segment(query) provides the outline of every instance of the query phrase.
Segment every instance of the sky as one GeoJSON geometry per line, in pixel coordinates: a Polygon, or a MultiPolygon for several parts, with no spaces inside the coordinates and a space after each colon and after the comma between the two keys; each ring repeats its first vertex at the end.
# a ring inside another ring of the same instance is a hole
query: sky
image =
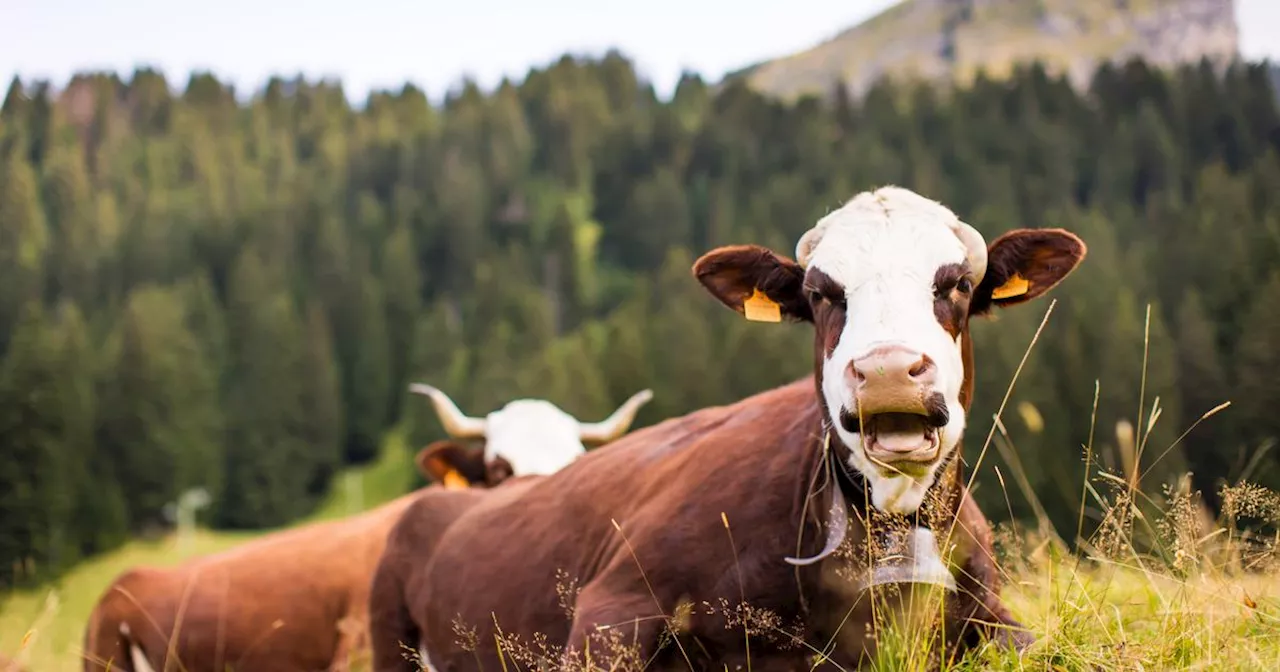
{"type": "MultiPolygon", "coordinates": [[[[897,0],[632,0],[356,0],[228,0],[192,2],[185,0],[0,0],[0,87],[14,77],[48,79],[60,87],[76,71],[109,69],[128,77],[137,66],[151,66],[163,72],[173,87],[182,87],[192,70],[209,70],[245,96],[259,89],[271,75],[341,78],[348,98],[361,103],[371,89],[399,89],[406,81],[418,85],[436,101],[467,75],[487,90],[505,76],[521,80],[529,68],[547,65],[565,53],[598,54],[615,47],[631,59],[662,96],[668,95],[684,70],[697,71],[712,82],[733,69],[807,48],[893,5],[897,0]]],[[[1280,61],[1280,0],[1235,0],[1244,57],[1280,61]]]]}

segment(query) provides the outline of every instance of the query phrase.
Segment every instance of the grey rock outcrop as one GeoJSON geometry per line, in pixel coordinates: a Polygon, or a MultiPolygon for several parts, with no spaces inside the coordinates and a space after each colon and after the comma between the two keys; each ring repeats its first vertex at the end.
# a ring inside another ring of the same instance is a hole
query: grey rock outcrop
{"type": "Polygon", "coordinates": [[[843,82],[856,97],[881,77],[967,81],[981,70],[989,76],[1001,77],[1019,64],[1040,60],[1052,72],[1066,73],[1074,84],[1084,85],[1100,63],[1140,56],[1155,66],[1165,67],[1206,59],[1222,65],[1239,55],[1234,0],[907,0],[807,51],[765,62],[739,73],[755,88],[789,99],[808,93],[828,94],[836,82],[843,82]]]}

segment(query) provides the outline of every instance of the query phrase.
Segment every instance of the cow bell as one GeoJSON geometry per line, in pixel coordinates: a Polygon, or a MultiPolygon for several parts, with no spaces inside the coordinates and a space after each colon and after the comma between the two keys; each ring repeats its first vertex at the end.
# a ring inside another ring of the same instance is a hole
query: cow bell
{"type": "Polygon", "coordinates": [[[917,527],[912,530],[893,530],[871,542],[881,544],[880,553],[876,553],[863,586],[863,590],[887,584],[929,584],[943,587],[950,591],[957,591],[958,587],[953,575],[941,556],[936,536],[932,530],[922,527],[917,527]]]}

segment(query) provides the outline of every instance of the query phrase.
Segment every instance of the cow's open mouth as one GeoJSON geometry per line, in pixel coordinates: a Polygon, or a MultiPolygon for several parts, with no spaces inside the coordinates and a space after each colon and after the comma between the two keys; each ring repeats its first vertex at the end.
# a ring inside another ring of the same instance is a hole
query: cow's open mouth
{"type": "Polygon", "coordinates": [[[871,461],[893,468],[931,463],[938,458],[940,445],[940,428],[947,424],[946,411],[928,414],[896,412],[880,413],[860,418],[853,412],[843,408],[840,419],[841,426],[847,431],[860,435],[863,450],[871,461]]]}

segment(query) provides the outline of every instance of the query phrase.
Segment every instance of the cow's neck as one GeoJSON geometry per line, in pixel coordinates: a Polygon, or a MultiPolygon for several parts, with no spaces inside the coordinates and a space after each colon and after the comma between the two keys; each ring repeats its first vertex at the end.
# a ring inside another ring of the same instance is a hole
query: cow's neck
{"type": "Polygon", "coordinates": [[[839,486],[849,514],[864,522],[893,521],[939,530],[948,523],[956,508],[961,482],[961,463],[959,446],[946,460],[935,481],[926,491],[924,502],[918,510],[911,514],[892,514],[879,510],[872,504],[870,487],[864,477],[849,465],[850,448],[841,442],[834,430],[830,430],[826,436],[829,447],[824,466],[834,477],[835,482],[839,486]]]}

